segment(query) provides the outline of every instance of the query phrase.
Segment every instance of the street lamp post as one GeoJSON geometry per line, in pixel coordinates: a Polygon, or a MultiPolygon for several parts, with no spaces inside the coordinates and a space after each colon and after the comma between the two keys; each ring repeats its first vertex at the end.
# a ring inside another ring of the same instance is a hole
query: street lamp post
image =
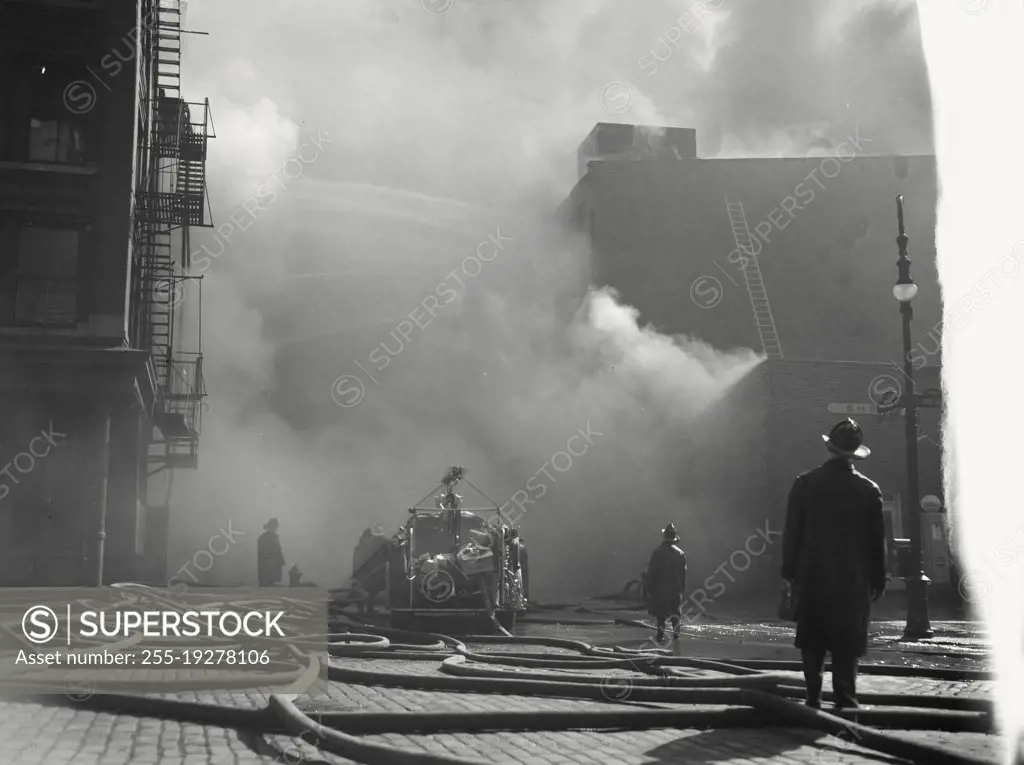
{"type": "Polygon", "coordinates": [[[929,616],[927,591],[930,581],[923,571],[917,444],[918,414],[911,356],[911,326],[913,315],[912,301],[919,289],[910,276],[911,262],[907,255],[907,244],[909,239],[904,230],[903,199],[901,194],[897,199],[899,233],[896,240],[899,248],[898,268],[899,278],[893,289],[894,296],[901,304],[904,356],[904,371],[907,389],[902,401],[905,411],[905,426],[907,477],[907,506],[910,529],[910,568],[906,577],[907,607],[907,621],[904,633],[904,640],[918,640],[933,636],[929,616]]]}

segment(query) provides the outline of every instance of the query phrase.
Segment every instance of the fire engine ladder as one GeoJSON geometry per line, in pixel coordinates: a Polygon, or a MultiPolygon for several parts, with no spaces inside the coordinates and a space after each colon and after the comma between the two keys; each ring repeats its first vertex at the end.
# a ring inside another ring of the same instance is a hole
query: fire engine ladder
{"type": "Polygon", "coordinates": [[[756,255],[742,203],[738,200],[734,202],[727,197],[726,205],[735,244],[744,257],[742,270],[764,353],[771,359],[782,359],[783,355],[771,309],[756,255]]]}

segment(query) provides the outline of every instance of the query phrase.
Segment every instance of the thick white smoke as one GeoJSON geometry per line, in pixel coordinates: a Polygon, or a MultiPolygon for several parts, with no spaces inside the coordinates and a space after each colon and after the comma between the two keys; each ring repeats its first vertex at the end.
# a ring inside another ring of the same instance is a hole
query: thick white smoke
{"type": "MultiPolygon", "coordinates": [[[[201,472],[178,481],[175,500],[192,529],[178,525],[176,553],[183,562],[229,521],[249,538],[217,562],[213,580],[245,581],[253,575],[253,539],[267,517],[279,516],[286,555],[316,581],[337,586],[347,577],[352,545],[364,528],[380,523],[392,531],[403,521],[404,509],[430,489],[448,464],[466,463],[474,483],[502,504],[560,452],[541,480],[545,493],[520,518],[532,548],[538,592],[581,594],[617,588],[638,569],[664,518],[685,512],[677,500],[668,453],[689,422],[758,361],[752,352],[722,354],[694,340],[668,338],[639,325],[636,312],[619,304],[611,292],[586,292],[586,247],[549,221],[403,194],[298,179],[281,211],[271,210],[259,225],[275,225],[286,252],[297,243],[302,254],[271,286],[256,278],[247,289],[259,297],[259,310],[238,298],[238,285],[266,271],[247,260],[231,267],[229,250],[212,262],[204,303],[211,408],[205,423],[201,472]],[[216,267],[236,272],[234,287],[221,296],[216,267]],[[578,456],[566,463],[569,438],[581,430],[592,437],[570,449],[578,456]],[[569,558],[559,553],[568,546],[580,554],[569,558]]],[[[195,259],[218,250],[212,244],[195,259]]]]}
{"type": "MultiPolygon", "coordinates": [[[[757,155],[770,134],[789,135],[793,151],[804,153],[831,120],[839,137],[847,106],[809,94],[790,115],[767,113],[764,106],[821,67],[790,67],[791,81],[765,81],[760,99],[727,98],[747,75],[741,51],[759,37],[758,20],[780,12],[743,0],[716,4],[717,21],[694,33],[678,31],[693,3],[661,1],[635,7],[613,2],[456,3],[434,16],[420,3],[308,2],[299,10],[284,1],[207,3],[193,0],[188,24],[212,35],[190,40],[185,69],[186,96],[210,97],[219,138],[211,144],[210,190],[215,221],[230,228],[192,243],[203,279],[203,342],[209,391],[199,472],[175,479],[170,574],[229,522],[246,535],[205,574],[208,581],[252,581],[255,539],[267,517],[279,516],[286,557],[322,584],[337,585],[348,573],[352,548],[363,528],[380,523],[391,529],[450,464],[466,463],[473,481],[500,503],[524,487],[581,428],[602,433],[565,473],[550,470],[546,494],[522,517],[540,592],[586,594],[617,588],[641,566],[664,521],[695,512],[678,498],[678,462],[700,437],[685,426],[757,362],[753,352],[721,353],[692,339],[660,337],[609,293],[589,293],[587,244],[552,222],[552,214],[575,182],[575,148],[598,120],[693,125],[710,151],[739,146],[757,155]],[[611,114],[601,88],[615,78],[634,82],[633,110],[611,114]],[[443,283],[458,294],[427,322],[417,307],[443,283]],[[652,77],[637,63],[663,39],[670,40],[671,54],[652,77]],[[362,400],[350,407],[355,383],[333,384],[344,376],[360,379],[362,400]]],[[[824,61],[870,43],[859,19],[844,38],[841,6],[800,1],[801,30],[838,35],[846,47],[800,46],[802,53],[824,61]]],[[[897,150],[907,121],[897,113],[873,112],[872,135],[890,135],[897,150]]],[[[891,12],[883,55],[902,56],[892,39],[914,39],[913,23],[891,12]]],[[[864,100],[876,85],[871,79],[843,85],[864,100]]]]}

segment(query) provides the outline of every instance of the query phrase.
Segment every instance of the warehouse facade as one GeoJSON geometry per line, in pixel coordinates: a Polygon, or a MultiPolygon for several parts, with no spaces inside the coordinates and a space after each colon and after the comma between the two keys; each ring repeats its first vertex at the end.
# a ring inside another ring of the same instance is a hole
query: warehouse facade
{"type": "MultiPolygon", "coordinates": [[[[639,309],[641,320],[666,334],[693,336],[721,350],[752,348],[766,359],[704,415],[697,428],[703,447],[680,468],[677,492],[691,510],[680,534],[698,542],[688,549],[695,582],[715,574],[731,592],[778,586],[786,501],[793,478],[827,458],[820,435],[848,414],[859,422],[874,453],[862,470],[882,487],[891,538],[906,538],[906,447],[902,414],[877,415],[877,406],[906,391],[899,305],[891,293],[896,279],[896,196],[904,195],[912,274],[920,289],[915,301],[913,362],[917,392],[940,389],[942,309],[935,256],[936,166],[933,156],[883,157],[870,155],[870,136],[854,134],[821,156],[777,159],[698,159],[694,130],[598,124],[578,151],[580,180],[562,207],[560,215],[589,240],[591,284],[615,288],[623,302],[639,309]],[[724,562],[749,558],[741,576],[724,562]]],[[[918,439],[921,496],[943,497],[940,409],[921,409],[918,439]]],[[[949,582],[944,515],[924,517],[926,571],[939,585],[949,582]]]]}
{"type": "Polygon", "coordinates": [[[153,474],[196,464],[201,400],[203,395],[201,353],[185,353],[176,330],[185,309],[176,310],[185,274],[189,227],[206,225],[205,174],[207,104],[187,104],[180,96],[181,5],[175,0],[142,0],[5,2],[0,6],[0,413],[0,586],[66,586],[164,578],[168,504],[150,496],[153,474]]]}

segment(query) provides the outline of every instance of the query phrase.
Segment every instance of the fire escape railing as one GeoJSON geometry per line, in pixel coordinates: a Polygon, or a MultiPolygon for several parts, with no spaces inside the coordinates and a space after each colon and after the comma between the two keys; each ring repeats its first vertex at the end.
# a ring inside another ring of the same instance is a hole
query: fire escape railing
{"type": "Polygon", "coordinates": [[[191,227],[213,227],[209,219],[205,167],[208,140],[214,137],[208,102],[185,102],[181,97],[181,53],[183,0],[148,0],[143,18],[151,20],[139,33],[144,63],[140,94],[138,177],[134,196],[132,344],[150,351],[149,371],[153,389],[152,418],[161,434],[162,453],[149,455],[157,470],[198,466],[198,445],[205,388],[202,371],[201,322],[195,340],[197,351],[187,353],[181,349],[179,308],[201,312],[201,276],[189,276],[189,235],[191,227]]]}

